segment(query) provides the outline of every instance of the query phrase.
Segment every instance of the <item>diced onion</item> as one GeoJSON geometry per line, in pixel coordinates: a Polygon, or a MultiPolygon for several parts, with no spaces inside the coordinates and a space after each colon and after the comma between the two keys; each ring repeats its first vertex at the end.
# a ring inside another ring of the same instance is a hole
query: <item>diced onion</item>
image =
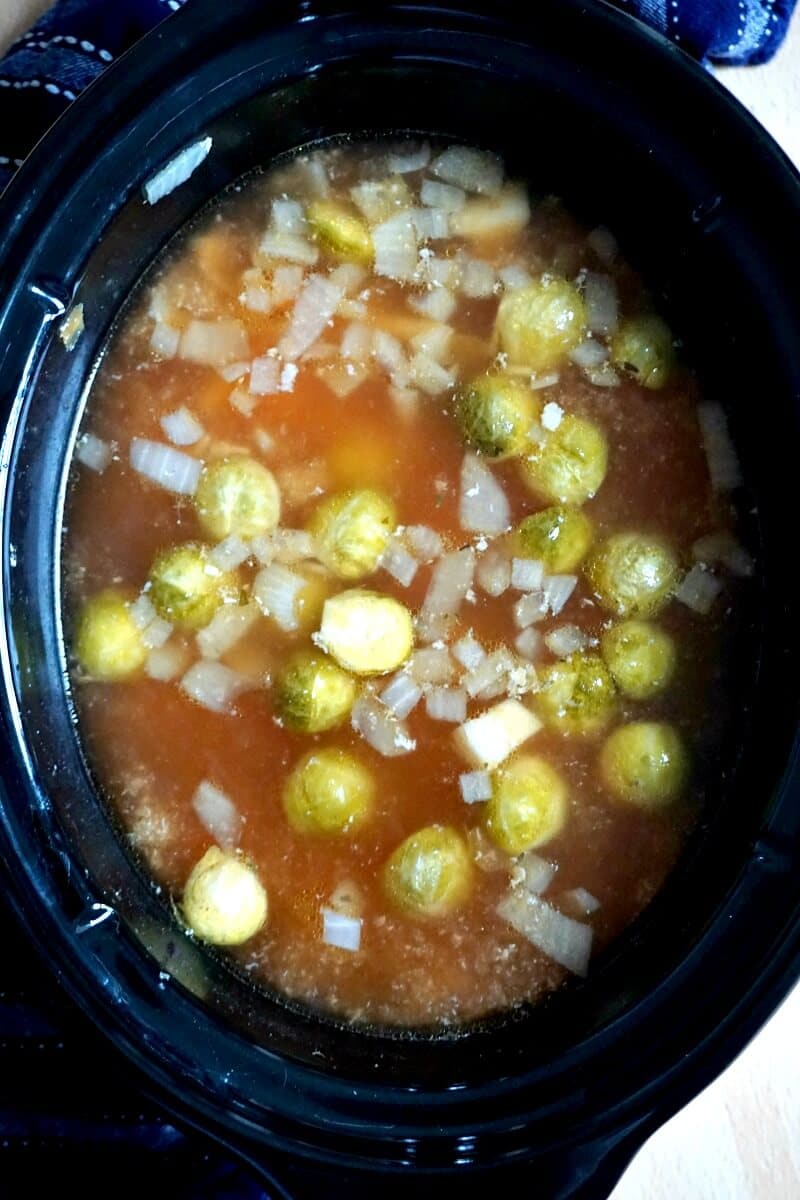
{"type": "Polygon", "coordinates": [[[150,651],[145,666],[146,674],[151,678],[158,681],[167,682],[172,680],[182,673],[185,669],[188,658],[187,652],[184,646],[176,642],[167,642],[166,644],[150,651]]]}
{"type": "Polygon", "coordinates": [[[490,263],[475,259],[469,259],[463,264],[460,288],[461,292],[469,298],[487,298],[493,295],[496,280],[495,269],[490,263]]]}
{"type": "Polygon", "coordinates": [[[237,361],[218,369],[218,372],[225,381],[232,383],[237,382],[249,374],[251,364],[246,361],[237,361]]]}
{"type": "Polygon", "coordinates": [[[440,684],[448,682],[454,677],[455,669],[447,647],[428,647],[423,649],[416,650],[412,655],[406,669],[416,682],[422,684],[440,684]]]}
{"type": "Polygon", "coordinates": [[[190,697],[198,703],[212,711],[219,713],[229,713],[232,703],[248,686],[248,682],[236,672],[214,660],[203,660],[192,665],[181,680],[181,688],[190,697]]]}
{"type": "MultiPolygon", "coordinates": [[[[542,375],[534,375],[530,377],[529,386],[534,390],[542,390],[546,388],[551,387],[558,383],[560,377],[558,372],[550,372],[542,375]]],[[[532,440],[542,441],[542,438],[536,438],[532,440]]]]}
{"type": "Polygon", "coordinates": [[[433,687],[426,693],[426,712],[431,719],[445,721],[460,724],[466,719],[467,707],[467,694],[463,689],[447,687],[433,687]]]}
{"type": "Polygon", "coordinates": [[[400,720],[404,720],[416,706],[423,694],[417,682],[405,670],[397,673],[380,694],[380,701],[400,720]]]}
{"type": "Polygon", "coordinates": [[[528,660],[533,660],[538,656],[542,641],[541,634],[532,625],[522,630],[522,631],[515,640],[515,647],[518,653],[528,660]]]}
{"type": "Polygon", "coordinates": [[[409,298],[409,305],[416,311],[438,322],[447,322],[453,314],[457,306],[457,301],[450,291],[444,287],[435,287],[420,296],[413,296],[409,298]]]}
{"type": "Polygon", "coordinates": [[[365,361],[370,357],[372,350],[372,332],[369,327],[358,322],[352,322],[346,329],[343,335],[340,348],[342,356],[348,359],[356,361],[365,361]]]}
{"type": "Polygon", "coordinates": [[[686,575],[674,593],[676,599],[697,613],[707,615],[710,611],[715,601],[723,589],[723,585],[717,577],[700,564],[695,564],[686,575]]]}
{"type": "Polygon", "coordinates": [[[230,394],[228,398],[230,405],[244,416],[249,418],[253,413],[258,404],[258,398],[249,392],[240,387],[236,387],[230,394]]]}
{"type": "Polygon", "coordinates": [[[329,279],[334,285],[342,290],[345,295],[350,295],[363,284],[367,276],[365,268],[359,264],[351,262],[343,262],[329,272],[329,279]]]}
{"type": "Polygon", "coordinates": [[[479,770],[463,773],[459,777],[459,784],[462,798],[467,804],[486,801],[492,797],[492,785],[490,775],[485,771],[479,770]]]}
{"type": "Polygon", "coordinates": [[[275,561],[291,564],[316,557],[316,546],[314,538],[308,531],[280,528],[269,534],[255,536],[251,543],[252,549],[259,561],[265,566],[275,561]]]}
{"type": "Polygon", "coordinates": [[[85,466],[98,473],[102,473],[112,460],[112,449],[109,444],[95,435],[87,432],[82,435],[76,444],[75,455],[76,459],[85,466]]]}
{"type": "Polygon", "coordinates": [[[408,551],[397,537],[392,537],[389,541],[380,561],[380,566],[393,578],[404,587],[408,587],[416,576],[419,565],[417,561],[408,551]]]}
{"type": "Polygon", "coordinates": [[[498,273],[499,278],[506,290],[514,290],[522,288],[528,285],[532,279],[530,272],[523,265],[512,263],[500,269],[498,273]]]}
{"type": "Polygon", "coordinates": [[[545,635],[544,641],[550,651],[556,656],[565,658],[585,648],[590,643],[590,639],[584,631],[574,624],[568,624],[554,629],[545,635]]]}
{"type": "Polygon", "coordinates": [[[534,895],[539,895],[544,892],[552,881],[556,873],[556,866],[532,851],[525,851],[517,861],[517,866],[521,869],[523,877],[521,881],[526,891],[534,895]]]}
{"type": "Polygon", "coordinates": [[[423,614],[434,616],[456,615],[463,600],[472,585],[475,567],[475,553],[470,547],[443,555],[437,562],[433,569],[428,589],[422,607],[423,614]]]}
{"type": "Polygon", "coordinates": [[[255,396],[271,395],[278,392],[280,380],[281,367],[278,358],[265,355],[253,360],[250,368],[249,391],[255,396]]]}
{"type": "Polygon", "coordinates": [[[590,232],[587,238],[587,243],[601,261],[607,265],[613,263],[618,253],[618,247],[616,239],[610,231],[603,227],[598,227],[590,232]]]}
{"type": "Polygon", "coordinates": [[[453,656],[466,670],[473,670],[486,656],[486,652],[481,645],[470,631],[456,642],[452,647],[453,656]]]}
{"type": "Polygon", "coordinates": [[[590,915],[596,911],[601,907],[600,902],[594,895],[582,887],[578,887],[564,893],[561,899],[567,901],[571,904],[584,915],[590,915]]]}
{"type": "Polygon", "coordinates": [[[323,942],[330,946],[352,952],[359,952],[361,941],[362,920],[342,914],[330,908],[322,907],[323,923],[323,942]]]}
{"type": "Polygon", "coordinates": [[[607,335],[613,334],[617,330],[619,316],[618,307],[618,295],[616,281],[609,275],[589,271],[585,274],[583,288],[586,311],[587,325],[590,331],[596,334],[607,335]]]}
{"type": "Polygon", "coordinates": [[[256,575],[253,585],[253,596],[266,616],[271,616],[282,631],[291,632],[299,629],[299,618],[297,610],[297,602],[299,595],[306,586],[306,580],[282,564],[273,561],[256,575]]]}
{"type": "Polygon", "coordinates": [[[152,331],[149,344],[151,349],[161,358],[166,359],[174,358],[178,352],[182,333],[166,322],[157,320],[152,331]]]}
{"type": "Polygon", "coordinates": [[[422,183],[420,191],[420,200],[423,205],[433,208],[440,209],[446,212],[455,212],[464,206],[467,198],[464,190],[453,185],[434,180],[426,179],[422,183]]]}
{"type": "Polygon", "coordinates": [[[417,236],[413,225],[406,211],[401,211],[375,227],[372,232],[374,255],[374,270],[376,274],[402,281],[410,281],[414,279],[417,266],[417,236]]]}
{"type": "Polygon", "coordinates": [[[547,615],[548,608],[544,593],[540,591],[536,591],[525,594],[515,603],[513,611],[516,624],[521,630],[543,619],[547,615]]]}
{"type": "Polygon", "coordinates": [[[306,285],[297,298],[291,315],[289,327],[282,337],[278,347],[280,354],[287,359],[295,359],[315,342],[335,313],[338,305],[344,294],[341,288],[333,284],[329,278],[318,275],[310,278],[306,285]]]}
{"type": "Polygon", "coordinates": [[[259,245],[259,252],[266,258],[286,260],[293,263],[311,266],[315,265],[319,256],[318,248],[301,236],[284,233],[278,233],[271,230],[265,233],[259,245]]]}
{"type": "Polygon", "coordinates": [[[562,611],[572,595],[578,583],[577,576],[563,574],[546,576],[543,586],[543,593],[546,604],[552,614],[557,615],[562,611]]]}
{"type": "Polygon", "coordinates": [[[219,658],[235,645],[248,631],[259,617],[259,610],[256,604],[251,603],[240,605],[224,605],[218,609],[207,626],[197,633],[197,643],[203,657],[209,659],[219,658]]]}
{"type": "Polygon", "coordinates": [[[383,330],[376,330],[373,335],[373,353],[376,360],[386,371],[395,386],[404,387],[408,381],[409,368],[406,355],[401,344],[397,338],[383,330]]]}
{"type": "Polygon", "coordinates": [[[448,354],[453,333],[452,326],[445,324],[438,323],[412,337],[409,344],[415,352],[424,355],[438,363],[442,363],[448,354]]]}
{"type": "Polygon", "coordinates": [[[570,354],[571,361],[577,366],[584,369],[590,369],[599,367],[608,360],[609,351],[602,343],[592,338],[586,338],[570,354]]]}
{"type": "Polygon", "coordinates": [[[162,417],[160,421],[162,429],[169,440],[175,445],[181,446],[192,445],[201,439],[205,431],[203,427],[185,406],[181,406],[176,410],[162,417]]]}
{"type": "Polygon", "coordinates": [[[593,938],[592,928],[566,916],[536,896],[523,889],[517,889],[504,898],[497,907],[498,914],[516,930],[547,956],[577,975],[584,977],[587,973],[593,938]]]}
{"type": "Polygon", "coordinates": [[[433,396],[438,395],[454,386],[456,378],[454,371],[447,369],[428,355],[417,352],[410,362],[411,378],[414,385],[427,394],[433,396]]]}
{"type": "Polygon", "coordinates": [[[404,145],[387,156],[387,165],[390,173],[401,174],[411,173],[425,168],[429,164],[431,151],[429,143],[423,142],[418,146],[404,145]]]}
{"type": "Polygon", "coordinates": [[[200,783],[193,796],[192,805],[201,823],[216,843],[224,849],[231,849],[237,844],[243,820],[235,805],[228,795],[209,781],[205,780],[200,783]]]}
{"type": "Polygon", "coordinates": [[[416,742],[409,734],[405,726],[369,691],[365,691],[354,704],[351,715],[351,725],[370,746],[383,756],[394,757],[409,753],[416,748],[416,742]]]}
{"type": "Polygon", "coordinates": [[[518,748],[536,734],[541,727],[541,721],[517,699],[506,699],[477,717],[467,721],[455,732],[455,741],[458,748],[471,763],[478,767],[492,769],[504,761],[518,748]]]}
{"type": "Polygon", "coordinates": [[[302,205],[297,201],[286,198],[277,198],[272,200],[272,227],[277,232],[303,235],[306,231],[306,222],[302,205]]]}
{"type": "Polygon", "coordinates": [[[167,490],[180,494],[191,495],[195,493],[204,465],[202,460],[194,458],[169,446],[146,439],[133,437],[130,447],[130,463],[134,470],[167,490]]]}
{"type": "Polygon", "coordinates": [[[279,392],[292,392],[294,389],[294,385],[299,372],[299,369],[294,362],[288,362],[282,366],[279,380],[278,389],[279,392]]]}
{"type": "Polygon", "coordinates": [[[755,564],[750,554],[733,536],[729,531],[722,531],[701,537],[692,545],[692,555],[698,561],[707,565],[721,564],[733,574],[742,577],[747,577],[753,574],[755,564]]]}
{"type": "Polygon", "coordinates": [[[153,205],[176,189],[180,185],[188,180],[209,154],[213,143],[212,136],[206,136],[181,150],[143,184],[143,189],[147,203],[153,205]]]}
{"type": "Polygon", "coordinates": [[[217,320],[191,320],[181,336],[178,354],[180,358],[201,365],[216,367],[222,367],[232,362],[249,359],[249,345],[246,331],[241,322],[232,318],[221,318],[217,320]]]}
{"type": "Polygon", "coordinates": [[[209,554],[209,562],[223,572],[232,571],[245,562],[250,555],[250,549],[246,543],[236,535],[230,535],[211,550],[209,554]]]}
{"type": "Polygon", "coordinates": [[[147,626],[142,633],[142,640],[145,647],[151,650],[158,649],[165,645],[172,633],[173,628],[170,622],[160,617],[156,616],[147,626]]]}
{"type": "Polygon", "coordinates": [[[730,436],[726,414],[719,404],[712,402],[698,403],[697,411],[712,487],[716,491],[732,490],[742,483],[741,470],[737,454],[730,436]]]}
{"type": "Polygon", "coordinates": [[[485,873],[508,871],[511,859],[487,836],[482,827],[478,825],[470,829],[467,834],[468,843],[476,866],[485,873]]]}
{"type": "Polygon", "coordinates": [[[262,286],[247,286],[239,296],[240,303],[251,311],[265,314],[271,311],[275,304],[273,293],[269,289],[262,286]]]}
{"type": "Polygon", "coordinates": [[[536,590],[542,588],[544,577],[544,564],[538,560],[513,558],[511,565],[511,586],[517,590],[526,591],[536,590]]]}
{"type": "Polygon", "coordinates": [[[449,214],[444,210],[437,208],[409,208],[406,212],[413,225],[417,237],[420,242],[445,239],[449,234],[449,214]]]}
{"type": "Polygon", "coordinates": [[[590,383],[597,387],[615,387],[619,385],[620,381],[619,373],[607,362],[599,366],[591,368],[585,368],[584,372],[590,383]]]}
{"type": "Polygon", "coordinates": [[[541,427],[549,432],[555,431],[560,425],[564,415],[563,410],[560,405],[555,402],[551,401],[544,405],[541,417],[541,427]]]}
{"type": "Polygon", "coordinates": [[[490,195],[499,193],[503,180],[503,170],[502,163],[495,155],[467,147],[452,146],[448,148],[433,161],[431,171],[436,177],[459,187],[468,192],[490,195]]]}
{"type": "Polygon", "coordinates": [[[497,197],[472,199],[459,211],[451,215],[451,229],[455,235],[471,240],[494,239],[510,236],[522,230],[530,220],[530,207],[525,188],[509,184],[497,197]]]}
{"type": "Polygon", "coordinates": [[[131,618],[138,629],[143,630],[158,616],[155,608],[146,592],[143,592],[132,602],[128,606],[128,611],[131,618]]]}
{"type": "Polygon", "coordinates": [[[464,676],[463,683],[470,698],[491,699],[505,692],[508,672],[514,667],[514,660],[507,649],[501,648],[487,655],[471,670],[464,676]]]}
{"type": "Polygon", "coordinates": [[[441,536],[435,530],[423,525],[406,526],[404,533],[405,538],[411,550],[419,561],[425,563],[430,562],[441,554],[443,547],[441,536]]]}
{"type": "Polygon", "coordinates": [[[275,305],[281,305],[296,298],[302,288],[305,276],[302,267],[297,265],[285,265],[275,268],[272,279],[272,295],[275,305]]]}
{"type": "Polygon", "coordinates": [[[479,560],[476,573],[477,581],[482,590],[494,598],[500,597],[511,585],[511,562],[508,556],[501,548],[492,546],[479,560]]]}
{"type": "Polygon", "coordinates": [[[461,471],[459,517],[461,527],[467,531],[491,534],[497,534],[506,530],[511,522],[510,505],[501,485],[481,459],[468,453],[464,458],[461,471]]]}

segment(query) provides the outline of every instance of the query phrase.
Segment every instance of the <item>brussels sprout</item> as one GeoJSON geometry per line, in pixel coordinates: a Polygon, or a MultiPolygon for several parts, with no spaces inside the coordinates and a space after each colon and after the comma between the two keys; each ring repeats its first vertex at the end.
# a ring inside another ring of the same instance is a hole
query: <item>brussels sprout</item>
{"type": "Polygon", "coordinates": [[[388,897],[400,909],[410,916],[441,916],[453,911],[465,901],[469,893],[472,876],[472,865],[469,851],[463,838],[454,828],[440,825],[434,825],[418,830],[398,846],[386,863],[383,875],[384,888],[388,897]]]}
{"type": "Polygon", "coordinates": [[[684,745],[677,731],[669,724],[654,722],[637,722],[620,726],[607,738],[600,755],[600,769],[604,784],[619,798],[645,808],[656,809],[673,800],[683,788],[688,772],[688,759],[684,745]]]}
{"type": "Polygon", "coordinates": [[[107,589],[92,597],[83,608],[78,625],[75,651],[80,666],[89,676],[102,681],[116,681],[132,675],[142,667],[148,654],[141,632],[132,618],[125,594],[113,589],[107,589]]]}
{"type": "Polygon", "coordinates": [[[356,683],[350,676],[333,662],[319,654],[301,652],[292,658],[277,679],[274,692],[276,712],[286,727],[296,731],[316,733],[331,729],[342,723],[351,709],[356,695],[356,683]]]}
{"type": "Polygon", "coordinates": [[[611,342],[611,357],[615,364],[632,375],[644,387],[655,390],[665,386],[673,369],[674,361],[673,339],[670,329],[658,316],[651,314],[627,319],[621,323],[611,342]]]}
{"type": "Polygon", "coordinates": [[[577,508],[565,505],[557,505],[549,507],[523,519],[516,531],[515,541],[517,550],[522,556],[542,561],[549,573],[571,572],[582,560],[588,551],[593,535],[593,525],[587,516],[577,508]]]}
{"type": "Polygon", "coordinates": [[[268,913],[268,896],[254,869],[235,854],[223,852],[218,846],[212,846],[194,866],[185,886],[181,907],[187,924],[198,938],[215,945],[238,945],[250,939],[265,923],[268,913]]]}
{"type": "Polygon", "coordinates": [[[325,601],[320,630],[314,640],[343,667],[359,675],[384,674],[400,666],[408,657],[413,646],[413,623],[409,611],[398,601],[391,597],[363,589],[349,589],[325,601]]]}
{"type": "Polygon", "coordinates": [[[307,221],[317,241],[326,249],[340,258],[366,264],[371,263],[373,256],[372,239],[368,228],[363,221],[342,204],[332,200],[319,199],[310,203],[307,210],[307,221]]]}
{"type": "Polygon", "coordinates": [[[496,324],[500,345],[512,364],[525,366],[536,372],[548,371],[559,365],[583,338],[586,325],[585,305],[578,289],[564,279],[557,276],[544,275],[539,281],[508,293],[499,306],[496,324]]]}
{"type": "Polygon", "coordinates": [[[283,794],[283,807],[290,825],[298,832],[307,834],[338,835],[355,832],[367,821],[373,809],[375,790],[375,783],[368,769],[354,756],[340,749],[328,747],[306,754],[298,763],[286,781],[283,794]]]}
{"type": "Polygon", "coordinates": [[[601,642],[601,652],[619,689],[626,695],[637,700],[647,700],[668,685],[674,671],[676,656],[674,643],[669,635],[650,622],[632,619],[615,625],[604,633],[601,642]]]}
{"type": "Polygon", "coordinates": [[[534,421],[539,414],[540,404],[526,385],[512,377],[501,375],[485,375],[475,380],[460,391],[455,398],[456,417],[465,441],[474,449],[489,457],[498,459],[521,453],[527,445],[529,432],[534,421]]]}
{"type": "Polygon", "coordinates": [[[383,494],[372,489],[362,489],[334,494],[321,503],[312,515],[307,527],[316,540],[318,558],[340,578],[352,580],[362,578],[375,570],[396,524],[396,513],[392,501],[383,494]]]}
{"type": "Polygon", "coordinates": [[[239,595],[235,577],[216,568],[208,559],[208,547],[198,543],[186,543],[167,550],[156,558],[149,575],[149,597],[160,616],[173,623],[188,629],[199,629],[207,625],[222,603],[238,601],[239,595]]]}
{"type": "Polygon", "coordinates": [[[553,663],[541,670],[539,677],[540,689],[536,696],[536,708],[541,719],[550,727],[563,733],[590,734],[602,729],[612,717],[616,709],[617,695],[613,680],[601,657],[591,653],[578,653],[563,661],[553,663]]]}
{"type": "Polygon", "coordinates": [[[486,829],[497,846],[511,855],[516,855],[545,843],[557,835],[564,826],[567,816],[567,788],[561,776],[542,758],[530,754],[516,759],[496,773],[492,780],[492,796],[486,805],[484,820],[486,829]]]}
{"type": "Polygon", "coordinates": [[[523,475],[529,487],[551,501],[579,505],[596,494],[606,475],[608,458],[608,448],[605,436],[596,426],[582,418],[568,414],[563,417],[557,429],[546,434],[544,440],[522,459],[523,475]]]}
{"type": "Polygon", "coordinates": [[[195,506],[201,524],[210,537],[220,541],[232,534],[244,539],[269,532],[277,526],[280,514],[280,492],[271,472],[254,459],[242,456],[219,460],[206,467],[202,473],[194,499],[195,506]]]}
{"type": "Polygon", "coordinates": [[[585,572],[595,593],[606,608],[620,616],[652,616],[663,607],[678,580],[678,564],[670,547],[657,537],[635,533],[620,533],[612,536],[599,546],[586,565],[585,572]]]}

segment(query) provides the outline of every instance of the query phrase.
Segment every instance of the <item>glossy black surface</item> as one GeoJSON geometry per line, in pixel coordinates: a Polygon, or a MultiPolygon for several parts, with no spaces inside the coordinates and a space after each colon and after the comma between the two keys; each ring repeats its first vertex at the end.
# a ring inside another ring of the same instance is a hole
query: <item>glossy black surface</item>
{"type": "Polygon", "coordinates": [[[3,511],[4,693],[0,848],[13,901],[68,988],[171,1110],[263,1162],[414,1171],[417,1193],[428,1173],[452,1169],[516,1172],[531,1164],[543,1195],[601,1195],[642,1137],[732,1058],[794,980],[800,959],[800,790],[795,765],[800,639],[791,606],[793,566],[790,554],[800,416],[798,181],[784,157],[726,94],[676,49],[610,9],[563,0],[540,0],[531,19],[502,2],[480,17],[445,6],[373,8],[194,0],[93,87],[47,138],[0,202],[0,402],[7,425],[0,463],[3,511]],[[728,408],[748,481],[741,500],[750,542],[760,547],[757,620],[729,682],[738,711],[702,826],[665,891],[590,977],[531,1012],[434,1039],[345,1029],[251,988],[178,932],[165,906],[127,857],[90,785],[73,721],[60,636],[57,571],[64,479],[87,380],[122,300],[174,231],[238,176],[286,151],[328,136],[419,131],[491,145],[538,191],[557,192],[588,222],[609,224],[653,284],[713,395],[728,408]],[[143,202],[140,184],[187,142],[210,133],[214,149],[190,182],[152,208],[143,202]],[[85,303],[86,331],[71,355],[54,334],[59,317],[74,300],[85,303]]]}

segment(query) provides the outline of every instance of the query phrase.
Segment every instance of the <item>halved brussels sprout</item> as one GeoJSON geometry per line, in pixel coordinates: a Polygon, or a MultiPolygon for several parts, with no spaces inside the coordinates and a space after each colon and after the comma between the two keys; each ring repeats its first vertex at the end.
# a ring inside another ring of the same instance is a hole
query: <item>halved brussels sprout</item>
{"type": "Polygon", "coordinates": [[[332,836],[352,833],[362,827],[372,813],[375,793],[375,782],[367,767],[353,755],[341,749],[328,747],[306,754],[298,763],[286,781],[283,794],[283,807],[290,824],[297,832],[332,836]]]}
{"type": "Polygon", "coordinates": [[[673,675],[676,659],[675,645],[671,637],[657,626],[647,621],[632,619],[615,625],[604,633],[601,640],[601,651],[617,685],[624,694],[636,700],[644,700],[653,696],[666,687],[673,675]]]}
{"type": "Polygon", "coordinates": [[[325,248],[338,257],[350,261],[367,264],[371,263],[373,256],[373,248],[372,239],[367,225],[345,205],[335,200],[317,199],[309,204],[306,215],[309,226],[317,241],[325,248]]]}
{"type": "Polygon", "coordinates": [[[595,495],[605,478],[608,462],[608,446],[605,436],[597,426],[582,418],[567,413],[556,429],[548,433],[539,445],[532,444],[530,451],[521,461],[525,480],[530,488],[551,501],[564,504],[579,505],[595,495]]]}
{"type": "Polygon", "coordinates": [[[517,528],[515,537],[516,549],[521,556],[542,561],[549,573],[570,572],[581,562],[587,553],[593,537],[593,525],[589,518],[576,507],[565,505],[554,505],[524,518],[517,528]]]}
{"type": "Polygon", "coordinates": [[[268,896],[253,867],[235,854],[223,852],[218,846],[212,846],[194,866],[185,885],[181,906],[186,923],[197,937],[211,944],[229,946],[242,944],[256,934],[266,921],[268,913],[268,896]]]}
{"type": "Polygon", "coordinates": [[[489,457],[498,459],[521,453],[527,445],[530,429],[542,406],[531,390],[521,381],[509,376],[488,374],[477,379],[459,391],[455,398],[455,413],[462,435],[469,446],[489,457]]]}
{"type": "Polygon", "coordinates": [[[277,714],[286,727],[299,732],[318,733],[341,725],[350,711],[356,698],[356,685],[352,677],[323,655],[305,651],[294,656],[281,672],[276,681],[274,692],[274,701],[277,714]]]}
{"type": "Polygon", "coordinates": [[[149,597],[160,616],[173,623],[188,629],[199,629],[207,625],[222,603],[238,601],[239,591],[235,577],[231,573],[222,572],[209,561],[207,547],[198,543],[185,543],[164,551],[156,558],[149,575],[149,597]]]}
{"type": "Polygon", "coordinates": [[[600,755],[600,770],[605,785],[619,798],[647,809],[657,809],[667,804],[678,796],[684,786],[688,772],[688,757],[682,740],[676,730],[669,724],[656,722],[637,722],[620,726],[607,738],[600,755]]]}
{"type": "Polygon", "coordinates": [[[678,580],[678,563],[672,549],[661,539],[655,536],[629,532],[613,535],[598,547],[586,565],[585,572],[595,593],[606,608],[620,616],[651,616],[658,612],[666,603],[678,580]]]}
{"type": "Polygon", "coordinates": [[[535,372],[548,371],[558,366],[581,341],[585,333],[586,313],[583,299],[577,288],[559,276],[543,275],[540,280],[508,293],[499,306],[496,324],[501,349],[506,353],[511,364],[528,367],[535,372]]]}
{"type": "Polygon", "coordinates": [[[272,531],[277,526],[280,515],[280,493],[272,472],[255,460],[242,455],[215,461],[204,469],[193,500],[201,524],[210,537],[220,541],[231,535],[246,539],[272,531]]]}
{"type": "Polygon", "coordinates": [[[389,858],[384,869],[383,880],[385,892],[394,905],[410,916],[441,916],[453,911],[463,903],[469,894],[472,878],[472,862],[466,842],[453,827],[433,825],[419,830],[405,839],[389,858]]]}
{"type": "Polygon", "coordinates": [[[311,516],[307,527],[315,539],[319,559],[340,578],[352,580],[362,578],[375,570],[396,524],[396,512],[392,501],[385,495],[372,489],[346,491],[332,495],[322,502],[311,516]]]}
{"type": "Polygon", "coordinates": [[[492,779],[492,796],[486,806],[484,821],[486,829],[497,846],[512,856],[546,843],[560,832],[567,818],[567,787],[561,776],[542,757],[526,755],[518,758],[496,772],[492,779]]]}
{"type": "Polygon", "coordinates": [[[133,620],[126,595],[116,589],[106,589],[89,599],[84,606],[78,624],[75,651],[80,667],[90,676],[99,681],[115,681],[131,676],[143,666],[148,654],[141,632],[133,620]]]}
{"type": "Polygon", "coordinates": [[[674,366],[673,338],[670,329],[661,318],[652,313],[623,320],[611,341],[611,358],[616,365],[630,374],[644,387],[655,390],[662,388],[668,381],[674,366]]]}
{"type": "Polygon", "coordinates": [[[575,654],[563,661],[553,663],[541,670],[539,675],[540,689],[535,698],[537,712],[546,725],[562,733],[583,735],[594,733],[602,729],[614,715],[617,705],[617,691],[609,671],[599,655],[587,652],[575,654]]]}
{"type": "Polygon", "coordinates": [[[413,646],[414,635],[411,614],[400,602],[389,596],[361,589],[349,589],[325,601],[320,629],[314,640],[345,669],[359,675],[384,674],[400,666],[408,657],[413,646]]]}

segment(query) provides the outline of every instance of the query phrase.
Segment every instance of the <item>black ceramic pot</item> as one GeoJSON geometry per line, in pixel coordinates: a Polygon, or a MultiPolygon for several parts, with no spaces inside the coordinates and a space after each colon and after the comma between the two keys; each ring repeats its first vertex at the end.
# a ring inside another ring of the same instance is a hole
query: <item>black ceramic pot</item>
{"type": "Polygon", "coordinates": [[[553,1198],[604,1196],[643,1139],[734,1057],[796,979],[800,963],[800,792],[796,754],[800,642],[794,597],[794,490],[800,456],[800,186],[786,159],[744,111],[680,51],[612,9],[584,0],[541,0],[529,10],[498,0],[479,14],[448,6],[193,0],[88,90],[39,146],[0,202],[0,401],[5,431],[0,458],[2,565],[0,854],[12,903],[69,992],[141,1072],[143,1083],[177,1118],[216,1137],[300,1194],[461,1195],[514,1184],[553,1198]],[[559,193],[586,221],[607,223],[649,278],[713,396],[728,408],[747,480],[741,506],[759,559],[756,617],[732,678],[736,714],[700,828],[665,890],[621,942],[598,960],[590,978],[536,1009],[445,1036],[404,1036],[344,1028],[267,994],[258,994],[211,954],[186,939],[125,850],[92,787],[77,737],[58,614],[60,539],[66,470],[92,369],[121,303],[173,232],[236,177],[299,145],[342,134],[379,134],[405,129],[494,146],[535,189],[559,193]],[[208,134],[213,150],[188,183],[152,207],[143,200],[142,183],[186,144],[208,134]],[[54,334],[62,313],[78,299],[85,304],[86,331],[71,354],[54,334]]]}

